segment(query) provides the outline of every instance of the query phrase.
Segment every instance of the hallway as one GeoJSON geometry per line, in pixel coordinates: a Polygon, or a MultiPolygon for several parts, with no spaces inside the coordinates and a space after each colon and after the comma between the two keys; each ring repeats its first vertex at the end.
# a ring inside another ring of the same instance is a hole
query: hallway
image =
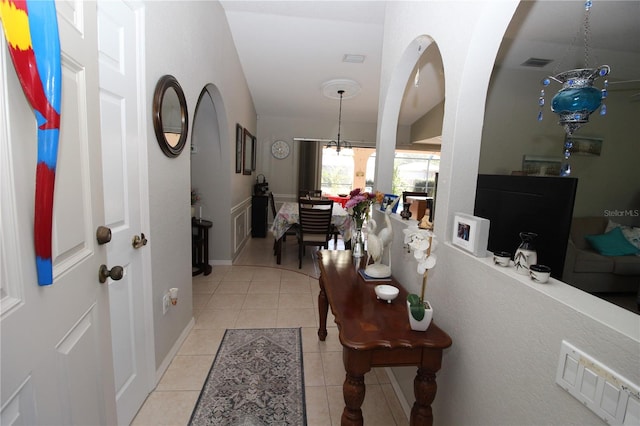
{"type": "MultiPolygon", "coordinates": [[[[302,327],[303,356],[307,421],[310,426],[339,425],[343,408],[342,387],[344,376],[341,345],[338,340],[336,327],[328,327],[329,334],[325,343],[317,339],[318,315],[317,299],[319,288],[317,280],[318,270],[309,247],[303,262],[303,269],[298,269],[297,244],[292,236],[283,244],[282,265],[276,265],[272,250],[273,238],[251,238],[233,266],[214,266],[212,275],[193,277],[193,297],[195,325],[156,388],[149,396],[134,420],[132,425],[187,425],[192,412],[225,330],[231,328],[302,327]]],[[[387,426],[409,424],[384,369],[374,369],[365,376],[366,396],[362,407],[366,425],[387,426]]],[[[334,324],[330,311],[328,325],[334,324]]],[[[338,248],[343,247],[342,240],[338,239],[338,248]]]]}

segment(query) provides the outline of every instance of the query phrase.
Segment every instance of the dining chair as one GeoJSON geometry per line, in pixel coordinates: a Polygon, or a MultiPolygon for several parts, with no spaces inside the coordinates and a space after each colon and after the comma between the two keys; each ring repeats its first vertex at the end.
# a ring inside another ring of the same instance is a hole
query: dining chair
{"type": "Polygon", "coordinates": [[[306,189],[304,190],[299,190],[299,197],[302,198],[322,198],[322,190],[320,189],[306,189]]]}
{"type": "Polygon", "coordinates": [[[302,266],[302,258],[305,253],[306,246],[312,246],[328,248],[328,242],[331,238],[332,234],[332,226],[331,222],[333,209],[333,200],[322,200],[299,198],[298,204],[299,210],[299,227],[298,232],[299,254],[299,270],[302,266]]]}
{"type": "MultiPolygon", "coordinates": [[[[274,222],[276,218],[278,211],[276,207],[274,197],[272,192],[269,192],[269,202],[273,216],[274,222]]],[[[282,237],[282,241],[286,241],[286,235],[297,235],[297,231],[298,225],[294,224],[288,229],[282,237]]],[[[274,244],[273,248],[274,252],[274,256],[276,253],[278,240],[274,239],[274,244]]]]}
{"type": "MultiPolygon", "coordinates": [[[[308,189],[304,190],[299,190],[299,197],[309,199],[326,199],[326,197],[323,197],[321,189],[308,189]]],[[[340,234],[339,230],[336,226],[332,224],[331,227],[331,234],[333,235],[334,243],[334,247],[337,247],[338,238],[340,234]]]]}
{"type": "MultiPolygon", "coordinates": [[[[322,199],[326,198],[322,196],[322,189],[315,189],[311,190],[299,190],[299,198],[314,199],[322,199]]],[[[334,241],[334,247],[337,247],[338,236],[340,235],[338,228],[332,224],[331,227],[331,233],[333,237],[334,241]]]]}

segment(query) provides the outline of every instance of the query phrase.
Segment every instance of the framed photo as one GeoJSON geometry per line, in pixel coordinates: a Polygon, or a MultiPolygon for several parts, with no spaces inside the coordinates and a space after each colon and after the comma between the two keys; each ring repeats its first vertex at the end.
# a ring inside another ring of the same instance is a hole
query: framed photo
{"type": "MultiPolygon", "coordinates": [[[[600,156],[601,154],[602,144],[603,140],[598,138],[583,137],[579,137],[573,136],[571,139],[574,146],[568,150],[572,155],[593,156],[600,156]]],[[[565,136],[565,141],[567,139],[565,136]]]]}
{"type": "Polygon", "coordinates": [[[523,164],[522,169],[524,174],[528,175],[549,176],[560,176],[562,161],[561,157],[550,157],[526,155],[523,158],[523,164]]]}
{"type": "MultiPolygon", "coordinates": [[[[385,194],[382,201],[380,205],[380,210],[385,213],[387,206],[389,206],[390,205],[399,198],[399,196],[392,194],[385,194]]],[[[392,212],[396,214],[397,210],[399,202],[397,202],[393,208],[392,212]]]]}
{"type": "Polygon", "coordinates": [[[252,136],[252,141],[251,146],[252,144],[251,153],[252,151],[251,163],[251,167],[252,171],[255,171],[256,169],[256,150],[257,138],[254,136],[252,136]]]}
{"type": "Polygon", "coordinates": [[[253,141],[253,135],[245,128],[243,132],[243,175],[252,175],[252,162],[254,154],[252,149],[254,144],[253,141]]]}
{"type": "Polygon", "coordinates": [[[243,128],[237,122],[236,127],[236,160],[235,173],[242,173],[243,157],[243,128]]]}
{"type": "Polygon", "coordinates": [[[483,218],[462,213],[454,213],[453,228],[452,243],[457,246],[471,253],[477,257],[487,257],[487,247],[490,223],[488,219],[483,218]]]}

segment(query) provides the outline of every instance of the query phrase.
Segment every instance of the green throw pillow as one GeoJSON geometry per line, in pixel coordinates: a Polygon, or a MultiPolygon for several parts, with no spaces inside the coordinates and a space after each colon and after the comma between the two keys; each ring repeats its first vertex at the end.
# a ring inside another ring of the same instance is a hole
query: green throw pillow
{"type": "Polygon", "coordinates": [[[625,238],[620,228],[618,226],[605,234],[597,235],[588,235],[584,237],[598,253],[605,256],[619,256],[632,255],[636,254],[640,251],[625,238]]]}

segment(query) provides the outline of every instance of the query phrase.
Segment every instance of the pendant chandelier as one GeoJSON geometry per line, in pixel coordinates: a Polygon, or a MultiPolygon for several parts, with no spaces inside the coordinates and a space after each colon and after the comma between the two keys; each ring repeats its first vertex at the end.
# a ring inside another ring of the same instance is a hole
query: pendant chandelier
{"type": "Polygon", "coordinates": [[[352,149],[352,145],[349,142],[340,140],[341,122],[342,101],[345,90],[341,89],[337,91],[339,98],[339,116],[338,127],[337,140],[328,142],[326,146],[330,148],[335,146],[336,150],[336,154],[340,155],[339,154],[342,148],[352,149]]]}
{"type": "MultiPolygon", "coordinates": [[[[575,131],[588,123],[590,115],[600,107],[600,115],[605,115],[607,110],[604,101],[607,96],[608,81],[605,79],[602,90],[593,87],[595,80],[609,74],[611,68],[607,65],[602,65],[595,68],[589,68],[589,47],[590,29],[589,16],[592,5],[592,0],[587,0],[584,5],[584,68],[568,70],[546,78],[541,81],[544,87],[548,86],[552,80],[563,85],[553,98],[551,104],[551,110],[559,116],[559,124],[564,128],[566,135],[564,143],[564,162],[561,169],[561,176],[568,176],[571,171],[569,160],[573,146],[572,137],[575,131]]],[[[543,121],[543,107],[545,103],[545,93],[544,88],[540,91],[538,121],[543,121]]]]}

